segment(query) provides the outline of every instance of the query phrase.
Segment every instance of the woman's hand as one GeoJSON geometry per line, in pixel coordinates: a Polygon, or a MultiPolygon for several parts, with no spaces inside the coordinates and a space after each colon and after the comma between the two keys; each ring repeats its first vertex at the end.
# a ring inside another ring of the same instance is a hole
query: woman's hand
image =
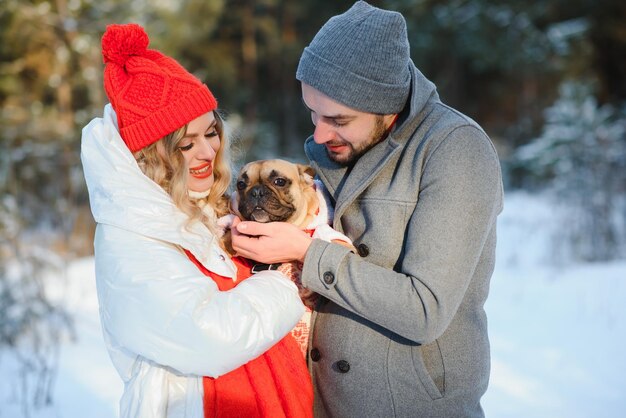
{"type": "Polygon", "coordinates": [[[232,245],[237,255],[245,257],[263,263],[278,263],[296,260],[302,263],[313,238],[292,224],[281,222],[262,223],[247,221],[242,221],[236,217],[231,227],[232,245]]]}
{"type": "Polygon", "coordinates": [[[301,279],[303,264],[298,261],[294,261],[290,262],[285,262],[280,265],[277,270],[282,273],[293,282],[297,286],[299,295],[303,303],[309,310],[313,310],[315,308],[319,295],[311,290],[303,286],[301,279]]]}

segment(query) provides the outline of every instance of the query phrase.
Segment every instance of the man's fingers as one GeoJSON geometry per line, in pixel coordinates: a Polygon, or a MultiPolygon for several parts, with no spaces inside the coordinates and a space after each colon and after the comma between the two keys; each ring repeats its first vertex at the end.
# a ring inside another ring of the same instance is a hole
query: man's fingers
{"type": "Polygon", "coordinates": [[[233,225],[232,234],[232,245],[234,250],[239,254],[245,257],[253,259],[259,262],[267,263],[280,262],[291,260],[303,260],[304,253],[310,244],[311,238],[303,231],[294,225],[287,223],[280,222],[266,223],[260,223],[252,221],[243,221],[233,225]]]}
{"type": "Polygon", "coordinates": [[[239,233],[251,236],[255,236],[268,235],[269,228],[271,228],[270,224],[266,224],[257,222],[249,221],[242,221],[234,225],[239,233]]]}
{"type": "Polygon", "coordinates": [[[232,248],[236,251],[238,255],[243,256],[249,258],[253,258],[254,253],[253,250],[255,246],[256,242],[252,242],[258,240],[257,238],[251,237],[241,234],[234,233],[232,240],[232,248]]]}

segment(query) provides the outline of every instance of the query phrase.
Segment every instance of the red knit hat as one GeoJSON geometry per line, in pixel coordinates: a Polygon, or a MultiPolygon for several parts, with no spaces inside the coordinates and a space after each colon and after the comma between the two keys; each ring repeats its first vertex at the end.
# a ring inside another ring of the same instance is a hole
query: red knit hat
{"type": "Polygon", "coordinates": [[[146,49],[150,41],[143,28],[136,24],[114,25],[108,25],[102,39],[102,52],[106,66],[104,72],[104,86],[108,97],[116,113],[121,137],[132,152],[139,150],[183,126],[199,116],[217,108],[217,102],[208,87],[187,71],[175,60],[155,50],[146,49]]]}

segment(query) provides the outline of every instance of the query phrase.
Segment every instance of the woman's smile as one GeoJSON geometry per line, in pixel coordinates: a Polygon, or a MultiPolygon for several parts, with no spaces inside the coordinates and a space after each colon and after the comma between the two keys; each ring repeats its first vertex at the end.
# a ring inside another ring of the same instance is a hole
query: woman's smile
{"type": "Polygon", "coordinates": [[[212,168],[212,164],[211,162],[207,162],[205,163],[200,165],[189,169],[190,174],[194,177],[200,179],[204,179],[210,177],[213,171],[212,168]]]}

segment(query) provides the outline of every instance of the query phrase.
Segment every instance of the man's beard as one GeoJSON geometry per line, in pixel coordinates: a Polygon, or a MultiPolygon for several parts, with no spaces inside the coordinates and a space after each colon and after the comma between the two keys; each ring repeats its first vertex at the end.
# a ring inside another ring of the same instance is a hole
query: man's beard
{"type": "Polygon", "coordinates": [[[368,140],[356,145],[347,142],[343,142],[340,144],[349,147],[349,154],[340,156],[331,152],[326,148],[328,156],[331,160],[343,166],[348,166],[353,164],[362,156],[377,144],[385,139],[388,133],[388,129],[384,125],[384,117],[381,115],[377,115],[375,121],[375,125],[369,136],[368,140]]]}

